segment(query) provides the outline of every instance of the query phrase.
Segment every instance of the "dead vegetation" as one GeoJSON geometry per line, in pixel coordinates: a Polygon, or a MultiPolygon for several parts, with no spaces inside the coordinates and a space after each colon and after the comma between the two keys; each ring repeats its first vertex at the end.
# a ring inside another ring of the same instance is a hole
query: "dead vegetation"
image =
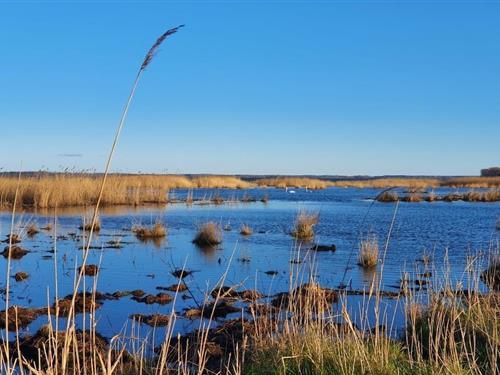
{"type": "Polygon", "coordinates": [[[243,223],[240,229],[240,234],[244,236],[248,236],[252,234],[253,233],[252,228],[248,225],[243,223]]]}
{"type": "Polygon", "coordinates": [[[158,221],[150,227],[144,226],[139,225],[132,228],[132,230],[135,234],[138,239],[143,240],[154,239],[158,239],[166,237],[167,233],[167,229],[164,223],[158,221]]]}
{"type": "Polygon", "coordinates": [[[378,258],[379,250],[378,241],[376,236],[369,236],[369,237],[361,241],[359,247],[358,263],[361,267],[366,269],[375,267],[378,263],[378,258]]]}
{"type": "Polygon", "coordinates": [[[294,227],[292,231],[292,236],[298,239],[305,240],[309,240],[313,238],[315,234],[314,228],[318,222],[319,218],[319,213],[310,213],[301,209],[296,217],[294,227]]]}
{"type": "Polygon", "coordinates": [[[203,224],[199,227],[196,235],[194,239],[193,238],[193,243],[201,247],[210,246],[214,246],[220,244],[222,241],[222,234],[220,226],[215,222],[208,222],[203,224]]]}

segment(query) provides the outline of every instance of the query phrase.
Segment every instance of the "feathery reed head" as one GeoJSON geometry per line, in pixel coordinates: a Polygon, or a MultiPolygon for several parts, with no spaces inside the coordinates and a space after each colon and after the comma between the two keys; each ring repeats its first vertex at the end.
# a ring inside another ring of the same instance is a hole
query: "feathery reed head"
{"type": "Polygon", "coordinates": [[[159,47],[167,37],[177,32],[179,28],[184,27],[184,25],[180,25],[176,27],[168,30],[159,37],[150,49],[146,55],[142,64],[140,70],[144,70],[149,64],[153,58],[156,52],[159,47]]]}

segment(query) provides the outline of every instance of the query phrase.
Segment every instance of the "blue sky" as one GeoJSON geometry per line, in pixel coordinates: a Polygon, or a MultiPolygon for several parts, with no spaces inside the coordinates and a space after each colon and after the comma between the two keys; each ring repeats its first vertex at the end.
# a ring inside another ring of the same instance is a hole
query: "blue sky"
{"type": "Polygon", "coordinates": [[[119,116],[137,70],[148,48],[165,29],[184,23],[186,27],[166,41],[142,79],[113,162],[113,170],[130,172],[292,174],[437,174],[450,175],[477,174],[481,168],[500,164],[500,2],[412,2],[244,1],[240,2],[94,1],[0,1],[0,167],[9,170],[50,168],[103,169],[119,116]]]}

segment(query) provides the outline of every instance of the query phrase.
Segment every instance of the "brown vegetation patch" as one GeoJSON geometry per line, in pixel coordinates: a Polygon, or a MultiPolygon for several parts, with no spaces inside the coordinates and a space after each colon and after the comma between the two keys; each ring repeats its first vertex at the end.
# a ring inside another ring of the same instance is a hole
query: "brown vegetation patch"
{"type": "Polygon", "coordinates": [[[217,223],[213,222],[207,222],[200,226],[196,235],[192,242],[201,247],[208,246],[214,246],[220,244],[222,241],[222,235],[220,227],[217,223]]]}
{"type": "Polygon", "coordinates": [[[167,235],[167,229],[165,225],[161,222],[157,222],[151,227],[142,226],[134,227],[133,231],[136,235],[138,239],[142,240],[162,238],[167,235]]]}
{"type": "MultiPolygon", "coordinates": [[[[84,268],[83,274],[87,276],[96,276],[99,270],[98,266],[96,265],[91,264],[89,265],[85,265],[84,268]]],[[[78,272],[81,272],[82,269],[81,265],[78,269],[78,272]]]]}
{"type": "Polygon", "coordinates": [[[156,289],[159,290],[163,290],[175,292],[183,292],[189,289],[187,287],[184,283],[179,283],[181,284],[173,284],[167,287],[157,286],[156,289]]]}
{"type": "Polygon", "coordinates": [[[244,236],[248,236],[252,234],[253,232],[250,226],[243,224],[240,229],[240,234],[244,236]]]}
{"type": "Polygon", "coordinates": [[[294,227],[292,231],[292,236],[298,239],[307,240],[314,238],[314,228],[318,221],[320,216],[316,213],[309,213],[305,211],[300,211],[295,220],[294,227]]]}
{"type": "MultiPolygon", "coordinates": [[[[75,297],[73,312],[75,314],[86,312],[90,312],[98,309],[102,306],[102,302],[107,299],[112,298],[99,292],[92,293],[88,292],[79,292],[75,297]]],[[[53,305],[52,310],[55,314],[56,310],[56,306],[59,310],[59,316],[67,316],[70,314],[72,302],[73,295],[70,294],[65,297],[59,300],[53,305]]]]}
{"type": "Polygon", "coordinates": [[[399,197],[397,193],[393,191],[387,191],[382,193],[377,197],[377,201],[386,203],[395,202],[399,200],[399,197]]]}
{"type": "Polygon", "coordinates": [[[28,236],[32,237],[39,233],[39,231],[35,223],[32,223],[27,227],[26,232],[28,236]]]}
{"type": "Polygon", "coordinates": [[[17,260],[20,259],[30,252],[18,246],[12,245],[14,246],[6,246],[1,254],[5,258],[9,258],[17,260]]]}
{"type": "Polygon", "coordinates": [[[371,268],[375,267],[378,263],[378,256],[379,250],[377,237],[372,236],[368,238],[361,241],[359,247],[358,263],[360,267],[367,268],[371,268]]]}
{"type": "Polygon", "coordinates": [[[248,289],[249,290],[237,291],[234,287],[222,286],[211,291],[211,295],[213,298],[230,299],[240,299],[246,301],[252,301],[265,297],[261,293],[256,290],[248,289]]]}
{"type": "Polygon", "coordinates": [[[43,314],[47,313],[47,309],[41,308],[25,308],[17,306],[11,306],[8,310],[8,315],[4,309],[0,314],[0,327],[5,328],[6,320],[6,314],[8,317],[8,326],[9,330],[14,331],[16,330],[16,317],[17,319],[17,328],[23,328],[27,326],[36,319],[43,314]]]}
{"type": "Polygon", "coordinates": [[[208,319],[212,317],[212,318],[216,318],[225,317],[229,314],[239,312],[241,311],[241,308],[236,307],[226,301],[221,300],[209,303],[202,307],[196,308],[186,309],[184,316],[189,319],[197,319],[203,317],[208,319]]]}
{"type": "Polygon", "coordinates": [[[21,271],[19,272],[17,272],[14,276],[15,280],[18,282],[26,280],[28,277],[29,279],[29,274],[25,272],[21,271]]]}
{"type": "Polygon", "coordinates": [[[170,295],[166,293],[161,293],[161,292],[155,295],[149,294],[141,297],[137,297],[135,295],[132,299],[140,303],[151,304],[158,304],[162,305],[170,303],[173,299],[174,298],[170,295]]]}
{"type": "Polygon", "coordinates": [[[130,318],[135,320],[139,322],[139,323],[143,323],[153,327],[159,327],[166,326],[169,324],[170,320],[170,316],[163,314],[156,314],[148,315],[138,314],[134,314],[130,316],[130,318]]]}
{"type": "Polygon", "coordinates": [[[6,239],[2,241],[5,243],[16,244],[21,242],[21,237],[19,234],[13,233],[14,234],[10,234],[6,235],[6,239]]]}

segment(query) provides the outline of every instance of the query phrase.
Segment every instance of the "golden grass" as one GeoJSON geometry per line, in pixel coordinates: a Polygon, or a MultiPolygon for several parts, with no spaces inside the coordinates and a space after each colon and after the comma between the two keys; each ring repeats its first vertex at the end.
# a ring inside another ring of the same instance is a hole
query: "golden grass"
{"type": "Polygon", "coordinates": [[[167,235],[167,229],[165,225],[161,222],[157,222],[150,227],[144,226],[136,226],[131,229],[139,239],[151,239],[162,238],[167,235]]]}
{"type": "Polygon", "coordinates": [[[241,228],[240,229],[240,234],[246,236],[248,236],[252,234],[253,232],[251,227],[246,224],[242,224],[241,228]]]}
{"type": "Polygon", "coordinates": [[[203,224],[199,227],[196,235],[193,241],[196,245],[201,246],[214,246],[220,244],[222,241],[222,233],[220,227],[217,223],[211,221],[203,224]]]}
{"type": "Polygon", "coordinates": [[[264,186],[282,188],[291,187],[306,188],[314,190],[315,189],[323,189],[334,185],[329,181],[311,178],[299,177],[277,177],[275,178],[265,178],[256,180],[256,184],[259,186],[266,187],[264,186]]]}
{"type": "MultiPolygon", "coordinates": [[[[259,179],[252,183],[233,176],[220,176],[212,175],[191,177],[180,175],[151,175],[108,175],[108,181],[103,192],[101,205],[139,205],[151,203],[163,204],[168,202],[168,191],[172,189],[219,188],[242,189],[257,186],[263,187],[268,186],[280,188],[291,187],[314,189],[323,189],[329,187],[346,187],[369,188],[404,187],[410,189],[421,189],[444,186],[479,188],[492,188],[500,186],[500,177],[471,177],[432,179],[420,178],[387,178],[363,180],[352,180],[330,181],[312,178],[294,177],[282,177],[259,179]]],[[[19,185],[18,200],[18,205],[45,208],[79,206],[90,206],[95,204],[99,195],[100,175],[83,174],[41,174],[37,176],[21,176],[19,185]]],[[[12,206],[17,186],[17,177],[0,176],[0,206],[8,207],[12,206]]],[[[483,194],[481,201],[494,201],[500,194],[497,188],[487,194],[483,194]]]]}
{"type": "Polygon", "coordinates": [[[379,246],[377,238],[374,236],[370,236],[360,242],[359,248],[358,263],[361,267],[366,268],[371,268],[375,267],[378,263],[379,246]]]}
{"type": "Polygon", "coordinates": [[[309,213],[303,210],[301,210],[296,217],[294,227],[292,231],[292,236],[298,239],[309,240],[313,238],[315,233],[314,230],[315,225],[318,223],[319,217],[319,213],[309,213]]]}
{"type": "MultiPolygon", "coordinates": [[[[167,175],[110,175],[104,189],[102,198],[101,205],[139,205],[149,203],[168,203],[168,190],[176,188],[244,188],[252,185],[236,177],[226,176],[210,176],[189,178],[185,176],[167,175]]],[[[54,174],[55,175],[29,176],[20,177],[18,201],[20,205],[41,208],[65,207],[74,206],[90,206],[95,204],[99,195],[100,181],[100,175],[74,174],[54,174]]],[[[17,179],[12,177],[0,177],[0,206],[12,206],[17,186],[17,179]]]]}

